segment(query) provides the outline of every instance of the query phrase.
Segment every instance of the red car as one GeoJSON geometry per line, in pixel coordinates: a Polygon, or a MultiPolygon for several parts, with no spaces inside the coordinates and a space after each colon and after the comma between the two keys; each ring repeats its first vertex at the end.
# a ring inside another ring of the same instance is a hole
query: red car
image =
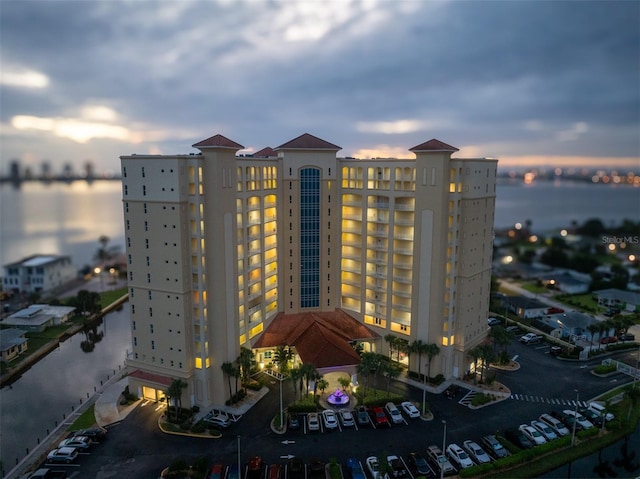
{"type": "Polygon", "coordinates": [[[600,342],[601,344],[605,344],[616,343],[618,340],[619,339],[615,336],[609,336],[601,339],[600,342]]]}
{"type": "Polygon", "coordinates": [[[378,426],[385,426],[389,427],[390,425],[386,414],[382,407],[373,407],[370,409],[370,413],[375,425],[378,426]]]}

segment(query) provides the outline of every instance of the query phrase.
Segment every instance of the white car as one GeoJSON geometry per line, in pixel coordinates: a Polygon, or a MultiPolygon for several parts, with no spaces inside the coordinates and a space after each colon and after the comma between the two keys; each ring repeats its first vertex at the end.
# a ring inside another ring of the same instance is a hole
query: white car
{"type": "Polygon", "coordinates": [[[468,455],[461,447],[454,443],[451,443],[446,449],[447,455],[461,468],[468,468],[473,466],[474,464],[470,457],[468,455]]]}
{"type": "Polygon", "coordinates": [[[355,425],[355,422],[354,417],[351,411],[347,409],[341,409],[343,410],[339,410],[339,417],[342,423],[342,425],[346,427],[355,425]]]}
{"type": "Polygon", "coordinates": [[[523,424],[518,427],[519,431],[536,445],[545,444],[547,441],[540,431],[538,431],[534,426],[523,424]]]}
{"type": "Polygon", "coordinates": [[[404,421],[402,415],[399,410],[392,401],[385,404],[385,409],[391,420],[394,424],[399,424],[403,422],[404,421]]]}
{"type": "Polygon", "coordinates": [[[547,441],[557,440],[558,436],[554,430],[547,424],[539,420],[533,420],[530,425],[535,428],[544,436],[547,441]]]}
{"type": "Polygon", "coordinates": [[[320,429],[320,424],[319,417],[318,413],[313,412],[307,414],[307,426],[310,432],[311,431],[319,431],[320,429]]]}
{"type": "Polygon", "coordinates": [[[548,425],[560,436],[566,436],[570,434],[569,429],[560,421],[552,416],[548,414],[542,414],[539,418],[541,422],[542,422],[548,425]]]}
{"type": "Polygon", "coordinates": [[[383,476],[380,471],[378,460],[375,456],[371,456],[366,459],[366,464],[369,471],[371,475],[374,479],[389,479],[388,473],[383,476]]]}
{"type": "Polygon", "coordinates": [[[408,472],[404,465],[403,461],[399,457],[395,455],[388,455],[387,458],[387,462],[392,469],[392,473],[394,478],[402,478],[407,476],[408,472]]]}
{"type": "Polygon", "coordinates": [[[70,463],[76,460],[78,456],[77,448],[67,447],[60,448],[54,449],[48,453],[47,457],[47,461],[52,462],[61,462],[70,463]]]}
{"type": "Polygon", "coordinates": [[[325,427],[328,429],[334,429],[338,427],[338,421],[335,412],[332,410],[327,409],[322,411],[322,415],[325,427]]]}
{"type": "Polygon", "coordinates": [[[472,459],[478,464],[482,464],[491,462],[491,458],[476,442],[469,440],[463,441],[463,447],[472,459]]]}
{"type": "Polygon", "coordinates": [[[565,409],[567,410],[563,410],[563,414],[574,417],[578,425],[579,425],[584,429],[588,429],[594,427],[594,425],[581,414],[569,409],[565,409]]]}
{"type": "Polygon", "coordinates": [[[611,413],[606,411],[606,410],[605,406],[595,402],[590,402],[592,403],[589,403],[588,409],[599,415],[600,417],[604,417],[605,421],[611,421],[616,417],[611,413]]]}
{"type": "Polygon", "coordinates": [[[65,439],[59,443],[58,448],[71,447],[76,448],[80,450],[88,450],[92,446],[92,442],[87,437],[83,436],[78,436],[65,439]]]}
{"type": "Polygon", "coordinates": [[[519,341],[525,344],[530,344],[537,343],[541,341],[542,337],[534,333],[527,333],[521,337],[519,341]]]}
{"type": "Polygon", "coordinates": [[[412,403],[408,401],[405,401],[401,403],[401,407],[406,414],[411,418],[416,418],[420,417],[420,412],[413,403],[412,403]]]}

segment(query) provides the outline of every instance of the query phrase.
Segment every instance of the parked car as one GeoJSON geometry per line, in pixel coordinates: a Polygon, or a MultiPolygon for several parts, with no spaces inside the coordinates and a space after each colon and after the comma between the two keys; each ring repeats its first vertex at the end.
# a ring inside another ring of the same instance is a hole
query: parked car
{"type": "Polygon", "coordinates": [[[80,451],[86,451],[90,449],[93,444],[86,436],[74,436],[76,437],[71,437],[63,440],[59,443],[58,448],[71,447],[76,448],[80,451]]]}
{"type": "Polygon", "coordinates": [[[445,391],[445,396],[446,394],[447,398],[451,399],[455,398],[460,391],[461,391],[461,387],[455,384],[450,384],[445,391]]]}
{"type": "Polygon", "coordinates": [[[548,425],[560,436],[565,436],[570,434],[569,430],[563,422],[559,419],[548,414],[542,414],[539,418],[541,422],[542,422],[548,425]]]}
{"type": "Polygon", "coordinates": [[[613,414],[607,411],[606,410],[605,406],[595,402],[590,402],[588,406],[588,409],[594,412],[599,415],[605,417],[606,421],[610,421],[614,419],[615,417],[613,414]]]}
{"type": "Polygon", "coordinates": [[[553,346],[551,346],[550,349],[549,353],[554,356],[559,356],[562,352],[562,347],[555,345],[553,346]]]}
{"type": "Polygon", "coordinates": [[[403,463],[399,457],[395,455],[387,455],[387,461],[390,466],[392,470],[392,474],[394,478],[398,478],[407,477],[408,473],[403,463]]]}
{"type": "Polygon", "coordinates": [[[510,325],[505,328],[506,330],[515,334],[520,332],[521,330],[519,326],[515,325],[510,325]]]}
{"type": "Polygon", "coordinates": [[[374,456],[369,456],[365,461],[368,469],[373,479],[389,479],[388,473],[383,476],[380,470],[378,459],[374,456]]]}
{"type": "Polygon", "coordinates": [[[70,433],[74,436],[83,436],[88,437],[95,442],[99,442],[106,439],[107,434],[107,430],[100,427],[90,428],[77,430],[70,433]]]}
{"type": "Polygon", "coordinates": [[[407,415],[411,418],[416,418],[420,417],[420,412],[414,404],[409,401],[405,401],[401,403],[401,407],[407,415]]]}
{"type": "Polygon", "coordinates": [[[619,308],[613,307],[608,309],[607,309],[604,314],[607,317],[612,317],[616,315],[621,313],[621,309],[619,308]]]}
{"type": "Polygon", "coordinates": [[[263,461],[262,457],[258,456],[254,456],[249,459],[247,470],[247,474],[246,477],[250,479],[259,479],[262,473],[263,461]]]}
{"type": "MultiPolygon", "coordinates": [[[[287,466],[287,473],[288,479],[303,479],[305,476],[305,465],[302,459],[295,457],[288,460],[287,466]]],[[[316,413],[316,421],[319,428],[319,422],[316,413]]]]}
{"type": "Polygon", "coordinates": [[[505,438],[518,447],[522,449],[528,449],[534,447],[534,443],[518,429],[514,430],[505,430],[505,438]]]}
{"type": "Polygon", "coordinates": [[[365,473],[359,460],[355,458],[348,458],[346,461],[346,465],[347,469],[351,476],[351,479],[366,479],[365,473]]]}
{"type": "Polygon", "coordinates": [[[502,321],[500,319],[493,317],[489,317],[487,321],[489,327],[492,327],[502,325],[502,321]]]}
{"type": "Polygon", "coordinates": [[[338,421],[335,412],[332,410],[326,409],[322,411],[322,415],[324,424],[327,429],[334,429],[338,427],[338,421]]]}
{"type": "Polygon", "coordinates": [[[320,422],[318,413],[312,412],[307,414],[307,426],[310,432],[311,431],[319,431],[320,429],[320,422]]]}
{"type": "Polygon", "coordinates": [[[525,435],[528,439],[536,445],[541,445],[546,443],[547,441],[541,432],[534,427],[530,425],[526,424],[521,424],[518,429],[521,433],[525,435]]]}
{"type": "Polygon", "coordinates": [[[278,464],[272,464],[268,466],[267,471],[267,478],[265,479],[280,479],[281,475],[281,466],[278,464]]]}
{"type": "Polygon", "coordinates": [[[635,336],[632,334],[627,333],[625,334],[619,335],[619,340],[622,341],[635,341],[635,336]]]}
{"type": "Polygon", "coordinates": [[[568,415],[563,412],[551,411],[550,415],[555,418],[561,421],[567,428],[570,432],[573,428],[575,422],[575,427],[576,431],[582,430],[583,428],[575,419],[574,415],[568,415]]]}
{"type": "Polygon", "coordinates": [[[488,435],[481,438],[481,443],[485,446],[485,450],[492,456],[497,459],[509,456],[510,455],[508,451],[498,440],[494,435],[488,435]]]}
{"type": "Polygon", "coordinates": [[[584,429],[588,429],[594,427],[592,423],[586,419],[583,415],[578,412],[569,409],[565,409],[564,411],[563,409],[563,414],[572,417],[574,417],[577,423],[578,424],[584,429]]]}
{"type": "Polygon", "coordinates": [[[437,469],[436,473],[442,473],[446,475],[450,474],[454,474],[456,470],[444,454],[440,448],[436,445],[432,445],[427,448],[427,457],[437,469]]]}
{"type": "Polygon", "coordinates": [[[70,463],[76,460],[78,456],[78,449],[71,447],[63,447],[54,449],[48,453],[47,457],[47,461],[52,462],[59,462],[70,463]]]}
{"type": "Polygon", "coordinates": [[[366,407],[367,406],[358,406],[356,409],[356,419],[359,426],[369,426],[370,424],[369,413],[366,407]]]}
{"type": "Polygon", "coordinates": [[[227,479],[239,479],[240,477],[238,464],[234,463],[229,466],[228,472],[227,479]]]}
{"type": "Polygon", "coordinates": [[[618,338],[615,336],[607,336],[603,338],[600,341],[601,344],[610,344],[618,342],[618,338]]]}
{"type": "Polygon", "coordinates": [[[480,445],[475,442],[471,440],[467,440],[463,442],[463,447],[472,459],[478,464],[482,464],[491,462],[491,457],[484,450],[480,445]]]}
{"type": "Polygon", "coordinates": [[[355,422],[354,417],[351,411],[347,409],[343,409],[339,411],[339,417],[341,422],[343,426],[347,427],[354,426],[355,422]]]}
{"type": "Polygon", "coordinates": [[[384,426],[389,427],[390,424],[386,415],[382,407],[377,406],[370,409],[370,413],[375,425],[379,427],[384,426]]]}
{"type": "Polygon", "coordinates": [[[288,420],[287,425],[288,423],[288,428],[292,430],[298,430],[300,427],[300,419],[298,414],[296,413],[292,413],[288,414],[288,420]]]}
{"type": "Polygon", "coordinates": [[[231,426],[231,422],[229,417],[224,414],[212,414],[214,413],[206,415],[203,421],[206,425],[211,427],[225,429],[231,426]]]}
{"type": "Polygon", "coordinates": [[[538,343],[541,341],[542,337],[534,333],[528,333],[524,335],[518,340],[524,344],[531,344],[538,343]]]}
{"type": "Polygon", "coordinates": [[[385,409],[391,420],[395,424],[399,424],[404,422],[401,412],[399,410],[393,402],[386,402],[385,409]]]}
{"type": "Polygon", "coordinates": [[[308,477],[311,479],[325,479],[326,476],[325,471],[325,464],[321,459],[317,458],[313,458],[309,463],[307,468],[308,472],[308,477]]]}
{"type": "Polygon", "coordinates": [[[454,443],[452,443],[447,446],[446,450],[448,457],[452,459],[456,464],[459,468],[463,469],[471,467],[475,464],[473,462],[465,451],[458,445],[454,443]]]}
{"type": "Polygon", "coordinates": [[[603,417],[597,413],[587,408],[583,408],[578,411],[590,422],[596,427],[600,428],[603,424],[603,417]]]}
{"type": "Polygon", "coordinates": [[[224,477],[224,471],[225,473],[224,466],[221,464],[214,464],[211,468],[208,474],[207,478],[210,479],[223,479],[224,477]]]}
{"type": "Polygon", "coordinates": [[[435,474],[429,466],[425,457],[421,454],[417,452],[410,452],[408,456],[410,466],[415,474],[421,476],[429,476],[435,474]]]}
{"type": "Polygon", "coordinates": [[[558,437],[557,433],[547,424],[539,420],[533,420],[530,424],[540,432],[544,437],[547,441],[551,441],[557,439],[558,437]]]}

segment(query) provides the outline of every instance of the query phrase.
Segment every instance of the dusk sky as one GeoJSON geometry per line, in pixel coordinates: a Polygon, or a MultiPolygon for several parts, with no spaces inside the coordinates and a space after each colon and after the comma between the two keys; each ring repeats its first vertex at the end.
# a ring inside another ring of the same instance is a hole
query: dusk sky
{"type": "Polygon", "coordinates": [[[279,145],[307,131],[342,147],[341,156],[369,157],[373,156],[412,157],[408,149],[434,137],[461,149],[457,157],[496,156],[503,166],[532,164],[606,166],[640,167],[640,1],[499,1],[244,1],[2,1],[0,5],[0,170],[6,175],[9,161],[15,158],[37,170],[45,158],[58,171],[67,162],[79,169],[86,160],[94,161],[97,170],[119,170],[119,155],[154,153],[168,154],[197,152],[191,145],[218,132],[247,147],[245,153],[279,145]]]}

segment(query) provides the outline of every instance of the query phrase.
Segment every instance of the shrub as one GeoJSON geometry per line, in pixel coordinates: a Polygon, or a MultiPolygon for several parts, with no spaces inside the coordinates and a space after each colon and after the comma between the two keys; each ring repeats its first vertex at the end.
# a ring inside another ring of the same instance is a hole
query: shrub
{"type": "Polygon", "coordinates": [[[615,364],[603,365],[601,364],[594,368],[594,373],[597,374],[608,374],[616,371],[616,366],[615,364]]]}
{"type": "Polygon", "coordinates": [[[184,421],[179,424],[180,429],[185,430],[189,430],[191,427],[191,423],[188,421],[184,421]]]}
{"type": "Polygon", "coordinates": [[[200,434],[204,432],[206,429],[206,425],[204,422],[200,421],[199,422],[195,424],[191,427],[191,431],[196,434],[200,434]]]}
{"type": "Polygon", "coordinates": [[[463,478],[468,477],[476,477],[482,475],[491,471],[495,468],[493,463],[487,463],[485,464],[477,465],[469,468],[463,469],[459,472],[459,476],[463,478]]]}
{"type": "Polygon", "coordinates": [[[494,398],[492,395],[488,395],[483,393],[478,393],[477,395],[473,397],[471,405],[476,406],[480,406],[488,403],[492,401],[494,398]]]}
{"type": "Polygon", "coordinates": [[[182,471],[187,469],[187,464],[185,460],[179,459],[181,460],[176,460],[171,463],[169,467],[169,471],[171,472],[176,471],[182,471]]]}
{"type": "Polygon", "coordinates": [[[199,457],[194,461],[193,468],[197,471],[201,472],[205,472],[208,468],[208,463],[209,465],[208,459],[205,457],[199,457]]]}

